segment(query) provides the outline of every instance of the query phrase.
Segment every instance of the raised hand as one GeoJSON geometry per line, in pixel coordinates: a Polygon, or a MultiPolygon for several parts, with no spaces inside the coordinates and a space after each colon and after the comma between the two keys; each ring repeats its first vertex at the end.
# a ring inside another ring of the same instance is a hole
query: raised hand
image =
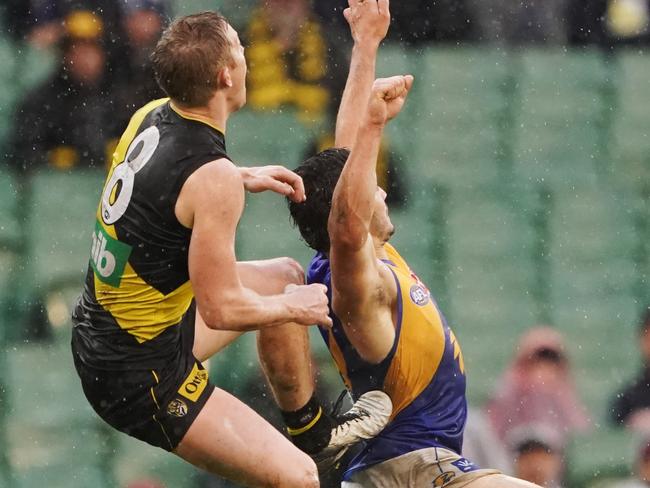
{"type": "Polygon", "coordinates": [[[276,165],[257,167],[239,168],[243,181],[245,189],[252,193],[257,193],[269,190],[278,193],[287,197],[291,200],[298,203],[302,202],[306,200],[304,185],[301,177],[292,171],[282,166],[276,165]]]}
{"type": "Polygon", "coordinates": [[[377,48],[386,35],[389,27],[390,21],[389,0],[348,0],[349,8],[344,10],[344,15],[350,26],[353,39],[356,45],[366,45],[377,48]]]}
{"type": "Polygon", "coordinates": [[[369,123],[383,126],[400,112],[404,104],[409,91],[411,89],[414,79],[412,75],[406,75],[378,79],[374,82],[367,112],[367,119],[369,123]]]}
{"type": "Polygon", "coordinates": [[[295,321],[300,324],[308,326],[316,324],[328,327],[332,327],[332,321],[329,316],[329,312],[327,292],[327,287],[321,284],[301,285],[290,284],[285,289],[285,295],[290,301],[289,306],[296,312],[295,321]]]}

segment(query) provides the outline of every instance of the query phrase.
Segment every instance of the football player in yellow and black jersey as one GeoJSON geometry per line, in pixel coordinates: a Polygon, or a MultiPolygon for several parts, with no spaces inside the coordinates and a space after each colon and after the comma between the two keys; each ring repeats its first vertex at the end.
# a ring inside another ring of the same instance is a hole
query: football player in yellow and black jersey
{"type": "Polygon", "coordinates": [[[170,98],[153,101],[135,113],[118,144],[97,210],[86,286],[73,315],[72,349],[75,363],[86,397],[100,416],[117,430],[172,452],[195,465],[248,486],[316,487],[319,483],[314,462],[244,404],[211,384],[202,362],[245,331],[259,329],[260,357],[294,442],[309,453],[331,458],[349,444],[378,433],[387,421],[391,406],[386,394],[367,395],[342,418],[335,419],[324,413],[313,392],[306,325],[330,325],[324,285],[305,285],[301,266],[287,258],[238,264],[234,250],[235,230],[244,206],[244,192],[275,191],[299,202],[305,199],[301,178],[283,167],[237,168],[226,154],[225,127],[229,115],[245,104],[246,61],[237,34],[221,15],[208,12],[176,20],[163,35],[151,57],[158,82],[170,98]]]}
{"type": "MultiPolygon", "coordinates": [[[[302,163],[296,171],[300,175],[311,198],[304,202],[290,201],[291,214],[305,240],[316,252],[307,273],[307,283],[326,284],[331,301],[330,314],[334,325],[320,330],[336,366],[353,397],[359,398],[369,391],[380,389],[390,396],[393,406],[390,422],[382,432],[365,443],[359,453],[345,465],[341,486],[345,488],[433,488],[532,488],[536,486],[489,469],[482,469],[462,456],[463,432],[467,413],[465,367],[460,345],[429,291],[389,241],[394,231],[385,201],[386,193],[377,186],[376,165],[383,130],[387,122],[400,112],[413,82],[413,77],[408,75],[376,80],[373,86],[378,40],[371,48],[353,50],[350,72],[337,119],[336,144],[340,148],[326,150],[302,163]]],[[[347,16],[356,45],[361,34],[354,19],[367,9],[388,11],[388,0],[350,0],[351,8],[347,16]]]]}

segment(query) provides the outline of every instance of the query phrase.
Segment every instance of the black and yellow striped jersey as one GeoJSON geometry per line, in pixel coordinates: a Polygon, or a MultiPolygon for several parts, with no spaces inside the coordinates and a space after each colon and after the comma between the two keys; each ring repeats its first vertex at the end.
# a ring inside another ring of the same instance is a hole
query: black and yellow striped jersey
{"type": "Polygon", "coordinates": [[[183,184],[192,173],[208,162],[227,157],[223,131],[198,119],[191,119],[177,112],[167,98],[151,102],[135,113],[117,146],[98,207],[92,239],[89,267],[83,293],[73,313],[74,330],[73,342],[81,360],[89,366],[104,369],[124,369],[136,367],[160,367],[172,360],[178,352],[181,320],[191,305],[194,297],[189,277],[188,256],[191,230],[181,225],[175,217],[175,205],[183,184]]]}

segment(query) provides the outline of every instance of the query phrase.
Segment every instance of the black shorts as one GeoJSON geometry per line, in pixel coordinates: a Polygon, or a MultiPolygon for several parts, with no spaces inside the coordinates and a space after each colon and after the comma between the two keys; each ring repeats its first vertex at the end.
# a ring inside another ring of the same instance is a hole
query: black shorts
{"type": "Polygon", "coordinates": [[[93,408],[103,420],[118,430],[131,436],[168,451],[174,450],[182,439],[212,393],[214,387],[209,381],[207,371],[192,353],[194,334],[195,306],[192,306],[179,325],[182,331],[177,360],[157,369],[144,369],[112,370],[96,369],[82,363],[73,345],[74,362],[86,397],[93,408]]]}

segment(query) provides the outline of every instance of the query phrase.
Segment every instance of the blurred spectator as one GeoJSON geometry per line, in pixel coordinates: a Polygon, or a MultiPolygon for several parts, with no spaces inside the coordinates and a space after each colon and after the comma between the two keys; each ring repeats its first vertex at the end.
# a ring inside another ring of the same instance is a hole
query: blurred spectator
{"type": "Polygon", "coordinates": [[[524,427],[511,432],[509,442],[513,449],[515,457],[515,476],[522,479],[539,485],[546,488],[562,488],[565,469],[562,441],[554,430],[545,428],[537,428],[529,429],[524,427]]]}
{"type": "Polygon", "coordinates": [[[504,444],[496,435],[489,420],[481,410],[470,407],[468,411],[468,415],[464,432],[463,445],[463,456],[471,461],[479,467],[487,467],[499,470],[505,474],[514,475],[512,461],[504,444]]]}
{"type": "Polygon", "coordinates": [[[646,438],[640,443],[637,456],[635,461],[634,476],[628,479],[617,482],[612,485],[611,488],[647,488],[650,484],[650,438],[646,438]]]}
{"type": "MultiPolygon", "coordinates": [[[[479,40],[497,42],[516,45],[521,44],[562,44],[566,42],[565,26],[566,12],[568,0],[524,0],[517,2],[513,2],[502,0],[469,0],[471,3],[470,8],[478,24],[479,40]]],[[[581,1],[583,5],[588,2],[581,1]]]]}
{"type": "Polygon", "coordinates": [[[87,11],[92,13],[96,18],[100,19],[103,26],[102,35],[105,46],[112,46],[119,41],[120,33],[117,29],[119,22],[119,10],[118,3],[111,0],[9,0],[15,4],[14,13],[22,17],[22,26],[19,31],[33,45],[40,48],[45,48],[56,46],[68,33],[67,23],[70,15],[78,11],[87,11]],[[17,7],[20,2],[23,6],[17,7]]]}
{"type": "Polygon", "coordinates": [[[616,45],[635,44],[650,44],[650,0],[591,0],[587,2],[580,0],[571,0],[568,13],[569,42],[575,45],[592,44],[608,47],[616,45]]]}
{"type": "Polygon", "coordinates": [[[497,433],[502,440],[506,440],[513,429],[523,427],[554,428],[563,447],[572,433],[586,430],[589,425],[586,410],[578,398],[571,378],[569,361],[566,354],[563,338],[559,332],[550,327],[535,327],[526,332],[520,340],[515,358],[503,376],[497,394],[488,404],[488,414],[497,433]]]}
{"type": "Polygon", "coordinates": [[[253,108],[261,110],[270,110],[285,106],[292,106],[298,109],[302,120],[309,121],[316,121],[321,119],[335,102],[331,94],[341,92],[346,73],[337,74],[332,71],[334,67],[344,65],[335,61],[336,56],[328,46],[325,32],[313,14],[308,0],[263,0],[253,12],[248,25],[245,30],[245,36],[249,66],[248,85],[248,103],[253,108]]]}
{"type": "MultiPolygon", "coordinates": [[[[388,34],[388,40],[395,42],[403,42],[413,45],[425,42],[454,42],[474,39],[477,35],[474,18],[467,4],[467,0],[439,0],[435,2],[428,0],[411,0],[399,2],[391,2],[392,23],[388,34]]],[[[342,12],[347,6],[347,0],[332,0],[325,2],[314,2],[314,9],[324,22],[336,27],[340,30],[345,31],[346,27],[342,12]]]]}
{"type": "Polygon", "coordinates": [[[80,165],[100,168],[105,166],[117,138],[124,127],[117,127],[115,110],[109,102],[112,98],[108,89],[109,85],[106,70],[106,52],[102,40],[105,27],[101,19],[90,11],[74,11],[67,16],[64,23],[65,35],[61,42],[63,54],[60,69],[52,77],[25,98],[16,113],[14,131],[10,146],[9,162],[20,169],[26,170],[46,164],[59,169],[68,169],[80,165]]]}
{"type": "Polygon", "coordinates": [[[124,128],[133,112],[152,100],[165,96],[156,82],[149,58],[167,22],[167,10],[165,4],[160,0],[130,0],[122,4],[122,25],[125,35],[126,46],[113,77],[116,87],[114,91],[115,101],[118,112],[125,114],[120,124],[124,128]]]}
{"type": "Polygon", "coordinates": [[[641,317],[639,328],[639,345],[642,358],[642,367],[636,379],[616,394],[611,403],[610,416],[612,422],[617,425],[624,425],[632,429],[646,433],[650,433],[650,306],[641,317]]]}

